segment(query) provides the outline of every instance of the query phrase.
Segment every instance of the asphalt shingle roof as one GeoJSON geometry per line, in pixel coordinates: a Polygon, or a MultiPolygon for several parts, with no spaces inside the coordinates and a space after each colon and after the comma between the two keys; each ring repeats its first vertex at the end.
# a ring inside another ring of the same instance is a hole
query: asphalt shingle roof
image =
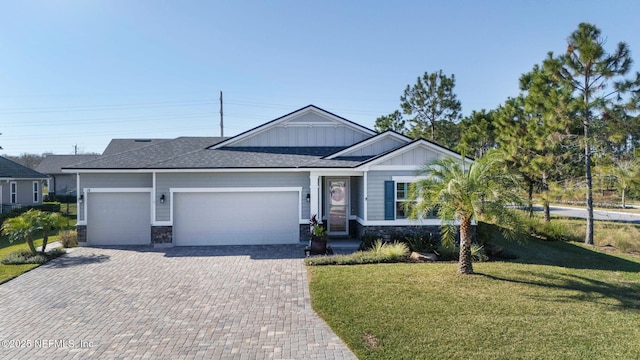
{"type": "Polygon", "coordinates": [[[67,169],[130,169],[153,168],[155,164],[166,161],[177,156],[183,155],[195,151],[201,150],[225,139],[218,137],[180,137],[175,139],[155,142],[139,148],[110,155],[100,157],[94,160],[79,164],[68,166],[67,169]]]}
{"type": "Polygon", "coordinates": [[[111,155],[143,147],[148,146],[152,144],[164,141],[170,140],[172,139],[112,139],[108,145],[103,152],[102,155],[111,155]]]}
{"type": "Polygon", "coordinates": [[[12,161],[3,157],[0,157],[0,178],[19,179],[44,179],[48,177],[41,173],[12,161]]]}
{"type": "Polygon", "coordinates": [[[100,155],[47,155],[40,163],[35,170],[44,174],[62,174],[62,168],[92,160],[96,159],[100,155]]]}

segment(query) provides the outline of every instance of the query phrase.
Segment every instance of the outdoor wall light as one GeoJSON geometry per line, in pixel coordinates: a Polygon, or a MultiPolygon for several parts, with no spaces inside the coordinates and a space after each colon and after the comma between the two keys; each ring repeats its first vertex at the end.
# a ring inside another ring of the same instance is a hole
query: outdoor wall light
{"type": "Polygon", "coordinates": [[[160,203],[164,203],[165,201],[165,194],[162,194],[160,198],[160,203]]]}
{"type": "Polygon", "coordinates": [[[309,202],[310,202],[310,194],[309,192],[306,196],[306,201],[309,202]]]}
{"type": "Polygon", "coordinates": [[[84,195],[82,194],[80,194],[79,197],[79,202],[82,203],[84,199],[84,195]]]}

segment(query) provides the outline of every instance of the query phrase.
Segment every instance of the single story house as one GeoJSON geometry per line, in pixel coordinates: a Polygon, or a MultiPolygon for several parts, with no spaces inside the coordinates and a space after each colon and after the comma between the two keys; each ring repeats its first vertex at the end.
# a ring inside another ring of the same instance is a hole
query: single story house
{"type": "Polygon", "coordinates": [[[379,133],[315,106],[310,105],[230,138],[200,137],[186,137],[154,142],[144,146],[68,167],[63,171],[77,174],[78,202],[78,238],[81,243],[92,245],[152,244],[157,247],[179,246],[298,243],[309,238],[309,218],[316,213],[327,228],[329,236],[357,236],[370,232],[382,233],[419,226],[435,229],[441,222],[436,218],[423,219],[418,222],[408,220],[403,212],[409,183],[416,181],[416,170],[426,163],[445,156],[461,157],[456,153],[424,139],[415,140],[392,131],[379,133]]]}
{"type": "Polygon", "coordinates": [[[38,205],[42,204],[42,192],[43,184],[46,180],[47,176],[34,170],[3,157],[0,157],[0,214],[24,206],[38,205]]]}
{"type": "Polygon", "coordinates": [[[76,196],[76,190],[77,182],[75,173],[63,173],[61,168],[92,160],[98,157],[100,155],[82,155],[49,155],[45,156],[37,167],[36,165],[36,171],[41,173],[47,175],[47,191],[49,195],[61,195],[66,196],[71,195],[76,196]]]}

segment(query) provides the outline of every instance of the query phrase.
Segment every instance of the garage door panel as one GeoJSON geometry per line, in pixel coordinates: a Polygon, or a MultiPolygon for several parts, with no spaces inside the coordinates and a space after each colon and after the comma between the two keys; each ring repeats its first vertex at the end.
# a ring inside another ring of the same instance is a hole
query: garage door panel
{"type": "Polygon", "coordinates": [[[151,243],[150,226],[151,215],[150,204],[150,193],[99,193],[88,193],[87,204],[87,240],[90,245],[147,245],[151,243]]]}
{"type": "Polygon", "coordinates": [[[190,246],[205,245],[275,244],[294,243],[299,242],[299,227],[298,223],[299,215],[299,196],[297,192],[277,192],[246,192],[178,193],[174,194],[174,238],[176,245],[190,246]]]}

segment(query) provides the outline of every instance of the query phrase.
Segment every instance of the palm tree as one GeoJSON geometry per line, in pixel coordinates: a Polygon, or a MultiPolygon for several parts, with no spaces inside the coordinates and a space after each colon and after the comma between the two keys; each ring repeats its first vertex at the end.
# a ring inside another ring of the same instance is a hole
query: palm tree
{"type": "Polygon", "coordinates": [[[419,175],[426,175],[426,178],[419,180],[411,187],[409,196],[414,201],[408,202],[409,218],[416,220],[424,218],[431,212],[437,209],[438,216],[442,221],[442,231],[443,243],[453,244],[455,235],[454,231],[456,222],[460,224],[460,250],[458,272],[462,274],[473,274],[471,251],[473,232],[472,223],[473,219],[499,224],[507,238],[512,238],[518,234],[522,227],[518,216],[513,209],[507,208],[508,204],[518,204],[522,203],[518,188],[517,179],[505,170],[503,163],[491,152],[475,162],[465,162],[452,158],[444,158],[428,164],[419,170],[419,175]]]}
{"type": "Polygon", "coordinates": [[[605,173],[615,178],[617,187],[621,194],[622,208],[626,208],[626,193],[632,188],[637,187],[640,182],[640,162],[636,158],[631,160],[620,161],[604,169],[605,173]]]}

